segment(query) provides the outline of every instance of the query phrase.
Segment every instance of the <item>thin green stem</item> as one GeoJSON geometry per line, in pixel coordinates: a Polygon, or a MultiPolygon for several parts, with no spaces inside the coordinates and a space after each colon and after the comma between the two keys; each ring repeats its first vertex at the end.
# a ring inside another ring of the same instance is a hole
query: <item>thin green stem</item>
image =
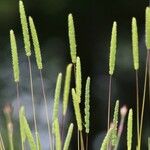
{"type": "Polygon", "coordinates": [[[48,107],[47,102],[47,101],[46,97],[44,84],[42,70],[39,70],[40,74],[41,83],[42,87],[42,91],[45,105],[45,110],[47,123],[49,138],[50,143],[49,141],[50,149],[52,150],[52,137],[50,125],[48,111],[47,105],[48,107]]]}
{"type": "Polygon", "coordinates": [[[137,69],[135,73],[136,75],[136,106],[137,116],[136,114],[137,118],[137,144],[139,141],[139,85],[138,81],[139,83],[138,78],[138,71],[137,69]]]}
{"type": "Polygon", "coordinates": [[[144,112],[145,108],[145,100],[146,92],[147,80],[148,66],[149,54],[149,50],[147,50],[146,64],[145,71],[144,87],[143,95],[142,106],[141,115],[140,128],[139,141],[138,146],[138,150],[140,150],[141,144],[141,140],[143,125],[144,112]]]}
{"type": "Polygon", "coordinates": [[[20,103],[20,99],[19,96],[20,98],[19,94],[20,96],[19,91],[19,82],[16,82],[16,91],[17,99],[18,111],[19,113],[20,103]]]}
{"type": "Polygon", "coordinates": [[[83,138],[82,131],[79,132],[80,136],[80,140],[81,146],[81,150],[84,150],[84,143],[83,138]]]}
{"type": "Polygon", "coordinates": [[[111,102],[111,95],[112,81],[112,75],[110,75],[109,80],[109,85],[108,98],[108,111],[107,124],[107,132],[109,130],[110,118],[111,106],[110,108],[111,102]]]}
{"type": "MultiPolygon", "coordinates": [[[[35,103],[34,96],[33,83],[32,74],[32,70],[30,56],[28,56],[28,62],[29,68],[30,82],[30,86],[31,94],[32,104],[33,114],[34,128],[36,133],[38,133],[37,126],[36,118],[35,111],[35,103]]],[[[37,134],[35,134],[36,138],[36,144],[38,140],[37,134]]]]}
{"type": "Polygon", "coordinates": [[[78,150],[80,150],[80,142],[79,133],[79,129],[77,132],[77,140],[78,146],[78,150]]]}
{"type": "Polygon", "coordinates": [[[86,150],[88,150],[88,132],[86,135],[86,150]]]}

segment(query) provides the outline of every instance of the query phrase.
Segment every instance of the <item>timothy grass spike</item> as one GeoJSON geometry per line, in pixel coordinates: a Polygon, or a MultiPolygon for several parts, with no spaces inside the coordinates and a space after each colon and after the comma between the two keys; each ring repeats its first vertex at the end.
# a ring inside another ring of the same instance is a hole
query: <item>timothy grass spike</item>
{"type": "Polygon", "coordinates": [[[130,150],[131,150],[132,146],[132,132],[133,128],[132,130],[133,126],[133,112],[131,108],[129,111],[128,117],[128,121],[127,132],[127,149],[130,150]]]}
{"type": "Polygon", "coordinates": [[[135,17],[133,17],[132,20],[132,43],[133,55],[134,69],[137,70],[139,69],[139,52],[138,39],[138,35],[137,22],[135,17]]]}
{"type": "Polygon", "coordinates": [[[29,23],[32,37],[32,41],[33,41],[34,48],[36,60],[37,65],[39,70],[41,70],[43,68],[42,63],[41,53],[40,48],[38,37],[34,22],[32,18],[33,17],[29,17],[29,23]]]}
{"type": "Polygon", "coordinates": [[[83,119],[85,119],[85,123],[86,133],[89,133],[90,129],[89,127],[90,125],[90,77],[88,77],[86,81],[85,94],[85,109],[84,110],[85,114],[85,118],[83,119]]]}
{"type": "Polygon", "coordinates": [[[59,73],[57,79],[55,91],[54,101],[53,112],[53,118],[52,116],[53,124],[52,131],[54,134],[54,122],[56,118],[58,118],[59,103],[60,97],[61,87],[62,77],[62,73],[59,73]]]}
{"type": "Polygon", "coordinates": [[[13,67],[14,79],[15,82],[19,82],[19,68],[18,57],[17,48],[15,35],[13,30],[10,30],[10,42],[11,46],[12,60],[13,67]]]}
{"type": "Polygon", "coordinates": [[[64,145],[63,150],[68,150],[69,148],[70,142],[72,137],[73,129],[74,126],[72,122],[69,127],[67,135],[65,141],[64,145]]]}
{"type": "Polygon", "coordinates": [[[56,140],[56,150],[61,150],[61,138],[60,131],[58,118],[55,118],[54,123],[54,132],[56,140]]]}
{"type": "Polygon", "coordinates": [[[110,47],[110,51],[109,66],[109,73],[111,76],[114,72],[115,66],[116,55],[117,41],[117,24],[115,21],[113,24],[112,31],[111,40],[110,47]]]}
{"type": "Polygon", "coordinates": [[[146,35],[145,40],[146,40],[145,43],[146,41],[146,46],[149,51],[150,47],[150,7],[146,7],[145,16],[145,22],[146,20],[145,29],[145,37],[146,35]]]}
{"type": "Polygon", "coordinates": [[[72,14],[69,14],[68,17],[68,28],[69,32],[68,30],[69,34],[68,32],[69,36],[69,41],[70,47],[70,51],[72,62],[73,63],[75,64],[76,62],[76,45],[75,32],[74,23],[72,14]]]}
{"type": "Polygon", "coordinates": [[[81,98],[82,84],[82,80],[81,67],[81,62],[79,57],[77,57],[76,64],[76,91],[77,99],[79,103],[81,102],[81,98]]]}
{"type": "Polygon", "coordinates": [[[117,100],[115,106],[113,120],[113,125],[112,138],[112,145],[115,146],[117,142],[117,134],[118,120],[119,106],[119,100],[117,100]]]}
{"type": "Polygon", "coordinates": [[[20,0],[19,3],[20,18],[21,19],[22,31],[23,35],[24,43],[26,54],[26,56],[31,56],[31,50],[30,41],[29,32],[27,20],[24,6],[23,2],[20,0]]]}
{"type": "Polygon", "coordinates": [[[81,116],[80,107],[78,102],[76,92],[75,94],[75,90],[73,87],[72,91],[72,95],[74,108],[76,119],[79,132],[80,131],[82,131],[82,120],[81,116]]]}
{"type": "Polygon", "coordinates": [[[108,145],[110,142],[112,134],[113,128],[110,128],[107,133],[102,143],[100,150],[107,150],[108,149],[108,145]]]}
{"type": "Polygon", "coordinates": [[[63,115],[65,116],[67,111],[68,103],[70,89],[71,75],[72,68],[72,64],[69,64],[67,67],[66,72],[65,83],[64,87],[63,100],[63,115]]]}

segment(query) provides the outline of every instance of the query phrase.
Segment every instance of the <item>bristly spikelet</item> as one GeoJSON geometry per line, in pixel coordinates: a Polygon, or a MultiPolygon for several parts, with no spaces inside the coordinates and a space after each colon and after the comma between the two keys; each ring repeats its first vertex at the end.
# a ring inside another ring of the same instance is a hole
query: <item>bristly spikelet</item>
{"type": "Polygon", "coordinates": [[[19,82],[19,67],[18,58],[17,47],[16,42],[15,35],[13,30],[10,30],[10,42],[11,46],[12,60],[13,67],[14,79],[15,82],[19,82]]]}
{"type": "Polygon", "coordinates": [[[58,118],[56,118],[54,122],[54,131],[56,142],[56,150],[61,150],[61,139],[60,130],[58,118]]]}
{"type": "Polygon", "coordinates": [[[129,110],[128,119],[127,132],[127,149],[130,150],[131,150],[132,146],[132,132],[133,128],[132,130],[133,126],[133,113],[132,109],[129,110]]]}
{"type": "Polygon", "coordinates": [[[80,107],[78,102],[76,92],[75,94],[75,89],[72,89],[72,95],[74,108],[76,119],[79,132],[80,131],[82,131],[82,120],[81,116],[80,107]]]}
{"type": "Polygon", "coordinates": [[[67,67],[66,71],[65,82],[64,88],[63,99],[63,115],[65,116],[67,111],[68,103],[70,89],[71,75],[72,68],[72,64],[69,64],[67,67]]]}
{"type": "Polygon", "coordinates": [[[150,7],[146,7],[145,16],[145,22],[146,20],[145,29],[145,37],[146,35],[145,40],[146,40],[145,43],[146,41],[146,46],[149,51],[150,47],[150,7]]]}
{"type": "Polygon", "coordinates": [[[72,122],[69,127],[67,135],[65,141],[64,145],[63,150],[68,150],[69,148],[70,142],[72,137],[73,129],[74,126],[72,122]]]}
{"type": "Polygon", "coordinates": [[[69,14],[68,17],[68,28],[69,32],[68,30],[69,37],[70,51],[72,62],[72,63],[76,63],[76,43],[75,34],[74,23],[72,14],[69,14]]]}
{"type": "Polygon", "coordinates": [[[81,96],[82,84],[82,80],[81,67],[81,62],[79,57],[77,57],[76,64],[76,89],[77,99],[80,104],[81,100],[81,96]]]}
{"type": "Polygon", "coordinates": [[[108,146],[108,145],[110,142],[113,129],[114,128],[110,128],[107,133],[102,143],[100,150],[107,150],[108,146]]]}
{"type": "Polygon", "coordinates": [[[117,41],[117,24],[115,21],[113,24],[112,31],[111,40],[110,47],[110,51],[109,66],[109,73],[111,76],[114,72],[115,66],[116,55],[117,41]]]}
{"type": "Polygon", "coordinates": [[[85,110],[84,108],[85,115],[85,119],[84,117],[85,121],[85,125],[86,133],[89,133],[90,129],[89,130],[90,122],[89,124],[90,120],[90,77],[88,77],[86,81],[85,94],[85,110]]]}
{"type": "Polygon", "coordinates": [[[35,53],[36,61],[38,68],[39,69],[41,70],[43,68],[42,63],[41,53],[40,48],[39,42],[38,38],[37,33],[34,22],[32,18],[33,17],[29,17],[29,22],[31,33],[33,44],[35,53]]]}
{"type": "Polygon", "coordinates": [[[24,43],[26,54],[28,56],[32,55],[31,54],[30,40],[28,26],[26,15],[24,5],[22,1],[20,0],[19,3],[20,18],[21,19],[22,31],[23,35],[24,43]]]}
{"type": "Polygon", "coordinates": [[[133,17],[132,20],[132,43],[133,55],[134,69],[137,70],[139,69],[139,54],[138,39],[138,34],[137,23],[136,18],[133,17]]]}
{"type": "MultiPolygon", "coordinates": [[[[53,124],[55,120],[57,118],[58,118],[59,103],[60,97],[61,87],[62,77],[62,73],[59,73],[57,79],[55,91],[54,101],[53,112],[53,118],[52,116],[53,124]]],[[[52,130],[54,134],[54,123],[52,129],[52,130]]]]}
{"type": "Polygon", "coordinates": [[[111,137],[112,142],[112,146],[115,146],[117,142],[117,134],[118,120],[119,106],[119,100],[117,100],[115,106],[113,120],[113,125],[112,138],[111,137]]]}

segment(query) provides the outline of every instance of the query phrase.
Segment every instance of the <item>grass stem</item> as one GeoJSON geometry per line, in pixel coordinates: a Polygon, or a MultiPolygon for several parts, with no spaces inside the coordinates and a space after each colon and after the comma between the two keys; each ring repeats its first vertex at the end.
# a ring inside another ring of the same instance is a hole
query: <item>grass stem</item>
{"type": "Polygon", "coordinates": [[[47,105],[48,107],[47,102],[47,101],[46,97],[44,84],[42,70],[38,70],[40,71],[40,76],[42,88],[43,98],[44,98],[45,108],[46,117],[48,130],[49,138],[49,145],[51,150],[52,150],[52,138],[50,125],[48,111],[47,105]]]}
{"type": "Polygon", "coordinates": [[[88,150],[88,133],[86,133],[86,150],[88,150]]]}

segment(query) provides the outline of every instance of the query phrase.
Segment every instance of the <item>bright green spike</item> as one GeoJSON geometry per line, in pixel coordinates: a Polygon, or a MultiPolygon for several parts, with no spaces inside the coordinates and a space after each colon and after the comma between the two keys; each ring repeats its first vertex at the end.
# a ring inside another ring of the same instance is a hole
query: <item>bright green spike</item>
{"type": "Polygon", "coordinates": [[[18,58],[17,47],[16,42],[15,35],[13,30],[10,30],[10,42],[11,46],[12,60],[13,67],[14,79],[15,82],[19,82],[19,67],[18,58]]]}
{"type": "Polygon", "coordinates": [[[110,143],[112,134],[113,128],[110,128],[107,133],[102,143],[100,150],[107,150],[108,148],[108,144],[110,143]]]}
{"type": "Polygon", "coordinates": [[[131,150],[132,146],[132,132],[133,128],[132,130],[133,126],[133,113],[132,109],[129,110],[128,119],[127,132],[127,149],[130,150],[131,150]]]}
{"type": "Polygon", "coordinates": [[[39,42],[38,38],[37,33],[34,22],[32,18],[33,17],[29,17],[29,23],[32,37],[34,48],[35,53],[36,61],[38,68],[39,69],[41,70],[43,68],[42,63],[41,53],[40,48],[39,42]]]}
{"type": "Polygon", "coordinates": [[[58,118],[57,117],[54,121],[54,131],[56,142],[56,150],[61,150],[61,138],[60,131],[58,118]]]}
{"type": "Polygon", "coordinates": [[[77,96],[74,89],[72,89],[72,95],[74,108],[76,119],[79,132],[80,131],[82,131],[82,120],[81,115],[80,108],[77,98],[77,96]]]}
{"type": "Polygon", "coordinates": [[[19,120],[20,128],[21,142],[22,146],[22,150],[24,150],[24,145],[26,138],[26,134],[24,128],[25,128],[24,125],[24,120],[23,115],[24,117],[25,113],[24,107],[21,107],[19,111],[19,120]]]}
{"type": "Polygon", "coordinates": [[[65,83],[64,87],[63,100],[63,115],[65,116],[67,111],[68,103],[70,88],[71,74],[72,68],[72,64],[69,64],[67,67],[66,72],[65,83]]]}
{"type": "Polygon", "coordinates": [[[30,40],[28,26],[26,15],[24,5],[22,1],[20,0],[19,3],[20,18],[21,19],[22,31],[23,35],[24,43],[26,54],[26,56],[31,56],[31,55],[30,40]]]}
{"type": "Polygon", "coordinates": [[[89,133],[90,129],[89,130],[90,122],[90,77],[88,77],[86,81],[85,94],[85,109],[84,110],[85,114],[85,118],[83,119],[85,119],[85,123],[86,133],[89,133]]]}
{"type": "Polygon", "coordinates": [[[111,40],[110,47],[110,51],[109,66],[109,73],[111,76],[114,72],[115,66],[116,55],[117,41],[117,24],[115,21],[113,24],[112,31],[111,40]]]}
{"type": "Polygon", "coordinates": [[[117,100],[115,106],[113,120],[113,127],[112,136],[111,141],[112,139],[112,144],[114,147],[117,143],[117,134],[118,120],[119,106],[119,100],[117,100]]]}
{"type": "Polygon", "coordinates": [[[146,38],[145,36],[146,43],[146,46],[149,51],[150,47],[150,7],[146,7],[146,9],[145,14],[146,12],[145,17],[146,22],[145,27],[145,34],[146,38]]]}
{"type": "Polygon", "coordinates": [[[72,122],[69,127],[67,135],[65,141],[64,145],[63,150],[68,150],[69,148],[70,142],[72,137],[73,129],[74,126],[72,122]]]}
{"type": "MultiPolygon", "coordinates": [[[[55,91],[54,101],[53,112],[53,118],[52,116],[53,120],[52,118],[54,124],[55,119],[58,118],[59,103],[60,98],[61,86],[62,79],[62,75],[63,74],[59,73],[57,79],[57,81],[55,91]]],[[[52,131],[54,134],[54,125],[53,123],[52,131]]]]}
{"type": "Polygon", "coordinates": [[[69,14],[68,17],[68,28],[69,32],[68,30],[69,34],[68,32],[69,36],[69,41],[70,47],[70,51],[72,62],[72,63],[76,63],[76,45],[75,32],[73,18],[72,14],[69,14]]]}
{"type": "Polygon", "coordinates": [[[76,64],[76,91],[77,97],[79,104],[81,102],[81,98],[82,84],[82,80],[81,67],[81,62],[79,57],[77,57],[76,64]]]}
{"type": "Polygon", "coordinates": [[[136,18],[133,17],[132,20],[132,43],[133,55],[134,69],[137,70],[139,69],[139,54],[138,39],[138,34],[137,23],[136,18]]]}

